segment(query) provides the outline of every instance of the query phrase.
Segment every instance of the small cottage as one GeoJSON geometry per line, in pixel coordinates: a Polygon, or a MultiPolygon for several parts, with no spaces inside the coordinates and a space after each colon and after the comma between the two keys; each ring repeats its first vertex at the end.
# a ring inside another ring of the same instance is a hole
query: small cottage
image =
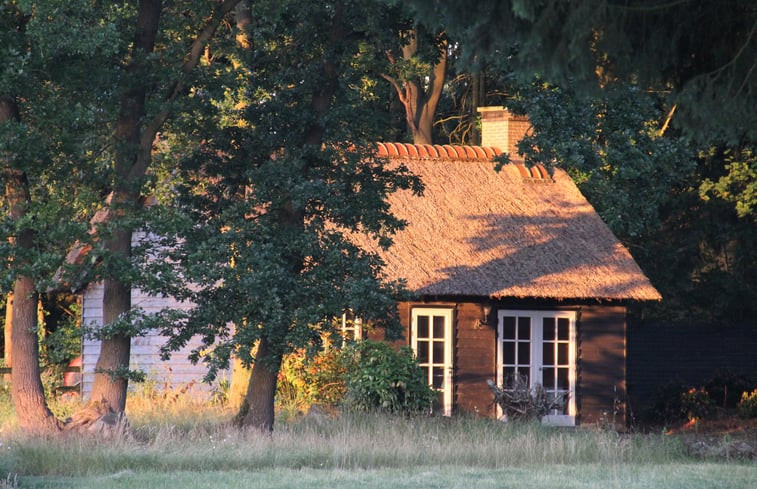
{"type": "MultiPolygon", "coordinates": [[[[486,380],[501,384],[518,374],[532,385],[541,384],[549,396],[565,400],[547,419],[551,423],[570,425],[614,422],[621,427],[625,422],[626,388],[626,306],[629,301],[660,300],[660,296],[631,257],[563,170],[548,171],[542,166],[528,168],[516,160],[496,172],[492,159],[503,151],[515,156],[515,145],[529,127],[527,119],[513,116],[503,108],[482,108],[483,146],[418,145],[399,143],[378,143],[377,154],[408,166],[426,185],[422,198],[404,190],[389,197],[393,214],[409,223],[395,238],[394,247],[381,252],[371,240],[357,238],[361,246],[382,253],[389,279],[405,279],[414,300],[397,304],[407,343],[414,350],[431,386],[439,391],[439,408],[444,414],[469,413],[494,417],[499,416],[486,380]]],[[[169,364],[158,361],[157,352],[163,340],[155,335],[134,339],[133,365],[168,376],[175,384],[202,378],[204,367],[191,365],[182,354],[175,354],[169,364]]],[[[91,286],[84,295],[84,322],[101,322],[99,287],[91,286]]],[[[84,345],[84,391],[90,387],[99,346],[89,340],[84,345]]],[[[132,302],[148,310],[165,307],[164,299],[142,297],[135,290],[132,302]]]]}

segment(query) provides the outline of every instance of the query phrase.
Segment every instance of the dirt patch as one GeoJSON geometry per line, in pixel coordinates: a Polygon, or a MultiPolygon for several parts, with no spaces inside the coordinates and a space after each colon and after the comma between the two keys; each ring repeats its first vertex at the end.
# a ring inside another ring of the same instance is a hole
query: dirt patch
{"type": "Polygon", "coordinates": [[[727,417],[718,419],[690,421],[666,432],[668,436],[679,437],[689,453],[695,456],[705,458],[748,459],[757,460],[757,419],[743,419],[736,417],[727,417]]]}

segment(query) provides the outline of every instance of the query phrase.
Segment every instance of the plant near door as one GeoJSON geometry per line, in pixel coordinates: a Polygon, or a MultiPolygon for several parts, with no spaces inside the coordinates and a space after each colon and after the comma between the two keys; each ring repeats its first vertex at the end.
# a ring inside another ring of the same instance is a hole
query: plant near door
{"type": "Polygon", "coordinates": [[[345,399],[346,407],[357,410],[374,410],[398,413],[417,413],[429,411],[436,397],[435,391],[430,388],[409,346],[396,351],[386,343],[366,340],[346,347],[343,351],[346,363],[351,361],[354,366],[347,369],[345,375],[347,391],[345,399]]]}
{"type": "Polygon", "coordinates": [[[491,380],[487,380],[487,384],[494,395],[494,402],[501,407],[503,415],[509,420],[526,421],[537,420],[556,410],[562,411],[567,399],[567,394],[561,395],[551,398],[540,383],[535,383],[533,387],[529,387],[529,382],[526,376],[516,374],[507,379],[504,388],[500,388],[491,380]]]}

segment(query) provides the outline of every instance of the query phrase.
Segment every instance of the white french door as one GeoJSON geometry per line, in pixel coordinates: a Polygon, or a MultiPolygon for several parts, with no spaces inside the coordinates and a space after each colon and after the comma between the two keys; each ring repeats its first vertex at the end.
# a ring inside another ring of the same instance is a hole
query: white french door
{"type": "Polygon", "coordinates": [[[497,371],[497,384],[504,387],[516,374],[526,379],[532,389],[536,383],[541,384],[550,400],[561,398],[565,401],[560,408],[553,410],[549,415],[545,416],[544,421],[552,424],[571,425],[575,423],[576,406],[575,399],[576,367],[576,340],[575,313],[571,311],[534,311],[500,310],[498,314],[497,371]]]}
{"type": "Polygon", "coordinates": [[[453,401],[453,375],[452,332],[453,310],[448,308],[413,308],[411,315],[411,345],[413,350],[430,386],[439,393],[439,400],[444,415],[449,417],[452,413],[453,401]]]}

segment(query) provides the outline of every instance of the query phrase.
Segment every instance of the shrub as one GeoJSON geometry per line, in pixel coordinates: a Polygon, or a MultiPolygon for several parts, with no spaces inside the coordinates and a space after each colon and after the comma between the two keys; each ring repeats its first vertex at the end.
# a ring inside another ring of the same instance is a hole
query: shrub
{"type": "Polygon", "coordinates": [[[567,395],[561,395],[551,399],[541,384],[537,382],[532,388],[526,376],[516,374],[510,376],[506,379],[504,388],[499,388],[491,379],[486,382],[494,396],[494,402],[499,405],[508,420],[517,421],[530,421],[540,419],[554,410],[563,410],[568,400],[567,395]]]}
{"type": "Polygon", "coordinates": [[[739,415],[743,418],[757,418],[757,389],[754,389],[751,393],[747,392],[743,392],[741,398],[740,402],[738,404],[738,409],[739,415]]]}
{"type": "Polygon", "coordinates": [[[714,413],[715,403],[704,388],[688,387],[674,382],[663,385],[658,388],[655,402],[645,417],[647,421],[655,423],[671,423],[686,420],[706,418],[714,413]]]}
{"type": "Polygon", "coordinates": [[[689,420],[706,418],[712,414],[714,410],[714,404],[707,391],[703,388],[692,388],[681,394],[681,413],[689,420]]]}
{"type": "Polygon", "coordinates": [[[371,341],[362,341],[346,347],[343,351],[347,392],[345,398],[346,407],[359,410],[378,410],[398,413],[408,413],[428,411],[436,397],[435,393],[428,385],[424,375],[409,347],[403,347],[397,352],[387,343],[371,341]]]}
{"type": "Polygon", "coordinates": [[[310,354],[304,349],[298,350],[286,356],[282,364],[278,378],[277,399],[279,405],[290,410],[306,410],[311,404],[337,405],[341,403],[346,391],[344,374],[346,370],[340,350],[333,348],[314,354],[310,354]]]}
{"type": "Polygon", "coordinates": [[[736,408],[740,401],[740,397],[743,392],[747,392],[756,387],[747,376],[728,370],[720,370],[715,373],[712,378],[705,383],[704,387],[709,394],[712,400],[719,406],[725,408],[736,408]]]}

